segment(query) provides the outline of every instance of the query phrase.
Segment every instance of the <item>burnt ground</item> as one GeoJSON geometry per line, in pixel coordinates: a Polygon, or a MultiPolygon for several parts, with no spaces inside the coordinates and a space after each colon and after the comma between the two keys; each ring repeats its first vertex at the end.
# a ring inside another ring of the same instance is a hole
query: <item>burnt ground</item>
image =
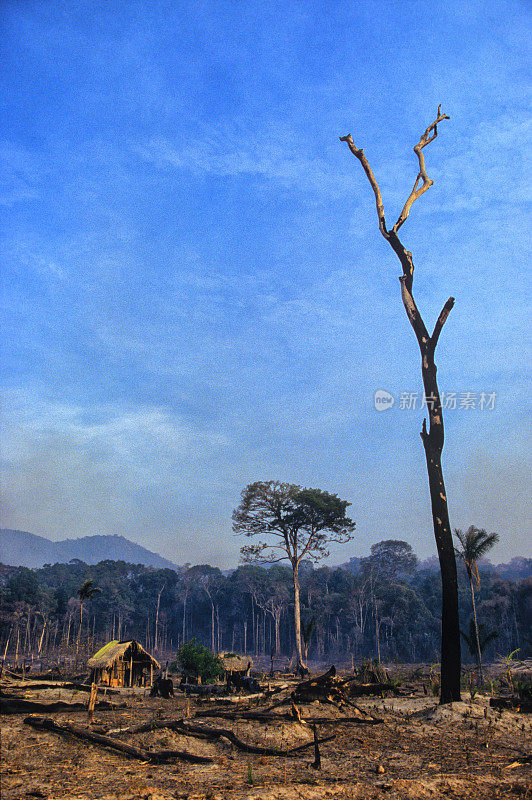
{"type": "MultiPolygon", "coordinates": [[[[225,738],[215,741],[193,738],[165,728],[139,733],[124,732],[108,734],[147,750],[177,749],[213,758],[213,763],[197,765],[177,760],[159,765],[141,761],[76,738],[34,729],[23,722],[27,714],[2,715],[2,800],[41,798],[52,800],[203,800],[282,800],[336,798],[359,800],[384,797],[417,800],[425,798],[532,798],[532,781],[530,771],[531,716],[513,711],[498,712],[488,707],[488,699],[477,695],[474,700],[441,707],[421,689],[410,697],[366,698],[355,700],[362,713],[317,702],[299,706],[302,719],[328,718],[317,726],[319,737],[335,734],[335,739],[321,745],[321,770],[312,769],[313,747],[288,757],[243,753],[225,738]],[[384,722],[371,725],[344,719],[368,719],[368,713],[384,722]]],[[[60,724],[66,722],[104,732],[151,722],[187,718],[187,707],[193,722],[233,730],[244,743],[283,749],[314,741],[310,726],[288,718],[290,704],[272,711],[273,722],[229,720],[203,714],[229,709],[219,701],[187,701],[182,694],[167,700],[128,693],[112,698],[115,707],[96,710],[93,726],[89,726],[86,711],[46,714],[60,724]]],[[[19,689],[19,696],[44,702],[61,699],[87,702],[87,694],[59,689],[25,692],[19,689]]],[[[241,708],[262,708],[268,703],[242,700],[241,708]]]]}

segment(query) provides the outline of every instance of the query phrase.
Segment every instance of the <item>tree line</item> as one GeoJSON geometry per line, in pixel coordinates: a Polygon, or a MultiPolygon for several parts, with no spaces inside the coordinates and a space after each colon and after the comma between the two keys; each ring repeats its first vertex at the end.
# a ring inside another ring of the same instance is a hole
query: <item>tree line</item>
{"type": "MultiPolygon", "coordinates": [[[[13,666],[35,658],[50,664],[63,660],[84,660],[110,639],[135,639],[160,658],[171,658],[179,646],[193,638],[215,652],[232,651],[284,665],[297,654],[294,625],[294,586],[292,569],[279,563],[269,567],[245,564],[227,574],[209,565],[186,566],[176,571],[106,560],[92,566],[76,560],[66,564],[46,565],[40,569],[0,566],[0,656],[13,666]]],[[[301,560],[298,572],[302,646],[310,662],[356,662],[368,657],[387,662],[440,662],[441,584],[437,571],[421,568],[409,543],[388,539],[372,546],[370,556],[340,567],[316,566],[308,559],[301,560]]],[[[486,661],[519,648],[521,657],[532,656],[532,577],[514,581],[480,564],[473,594],[467,562],[459,563],[458,586],[464,660],[474,664],[479,643],[486,661]],[[478,620],[478,635],[472,624],[475,610],[478,620]]]]}

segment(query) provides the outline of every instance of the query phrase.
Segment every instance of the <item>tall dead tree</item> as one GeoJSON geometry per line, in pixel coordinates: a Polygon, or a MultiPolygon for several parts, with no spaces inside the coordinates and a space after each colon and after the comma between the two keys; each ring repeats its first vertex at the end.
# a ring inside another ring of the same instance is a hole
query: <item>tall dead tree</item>
{"type": "Polygon", "coordinates": [[[433,183],[426,171],[423,149],[437,137],[437,125],[450,117],[441,113],[440,105],[435,121],[427,128],[414,148],[419,164],[419,170],[412,190],[396,222],[391,229],[387,228],[380,189],[363,150],[356,147],[350,134],[339,138],[347,143],[351,151],[361,163],[375,195],[380,232],[393,249],[400,261],[404,273],[400,277],[402,301],[417,339],[422,359],[421,368],[429,420],[429,430],[424,418],[421,433],[426,457],[434,530],[440,564],[442,588],[441,681],[440,703],[444,704],[460,699],[460,675],[461,665],[457,573],[441,460],[444,441],[444,431],[442,407],[436,378],[435,349],[444,324],[454,304],[454,298],[450,297],[443,307],[430,336],[413,297],[413,280],[414,266],[412,253],[405,248],[397,233],[408,217],[413,204],[433,183]]]}

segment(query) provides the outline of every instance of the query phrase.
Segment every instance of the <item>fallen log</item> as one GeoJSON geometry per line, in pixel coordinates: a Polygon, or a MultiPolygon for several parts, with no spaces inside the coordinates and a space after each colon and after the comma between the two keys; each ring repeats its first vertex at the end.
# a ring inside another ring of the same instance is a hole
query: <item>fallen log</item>
{"type": "Polygon", "coordinates": [[[84,728],[66,723],[60,724],[49,718],[35,717],[29,716],[23,722],[36,729],[49,731],[61,735],[72,736],[98,744],[129,756],[146,762],[157,763],[174,759],[178,759],[192,763],[202,764],[213,763],[213,758],[194,755],[185,751],[169,750],[154,752],[145,750],[101,734],[95,733],[84,728]]]}
{"type": "Polygon", "coordinates": [[[350,697],[360,696],[364,696],[376,694],[380,694],[384,692],[392,692],[400,697],[403,693],[392,683],[357,683],[355,679],[351,678],[341,682],[350,697]]]}
{"type": "Polygon", "coordinates": [[[217,696],[197,697],[200,703],[203,699],[207,701],[217,702],[217,703],[230,705],[232,704],[237,705],[241,705],[248,701],[262,699],[266,696],[261,691],[260,693],[244,695],[217,696]]]}
{"type": "Polygon", "coordinates": [[[286,690],[290,688],[290,684],[286,683],[281,685],[267,689],[265,693],[265,698],[267,698],[274,695],[286,690]]]}
{"type": "MultiPolygon", "coordinates": [[[[138,733],[151,731],[164,728],[196,738],[207,739],[214,739],[225,738],[232,742],[236,748],[242,751],[259,755],[286,756],[313,745],[314,741],[284,751],[244,743],[232,730],[215,728],[195,724],[181,718],[174,720],[155,720],[133,728],[111,729],[111,733],[138,733]]],[[[319,740],[319,743],[329,741],[335,736],[330,736],[319,740]]]]}
{"type": "MultiPolygon", "coordinates": [[[[295,722],[299,721],[290,713],[268,714],[260,711],[254,712],[245,712],[241,714],[230,712],[214,711],[207,711],[196,712],[195,716],[199,718],[220,718],[232,721],[257,721],[262,722],[291,721],[295,722]]],[[[364,717],[347,716],[335,718],[325,717],[301,717],[302,722],[322,724],[339,724],[346,723],[365,724],[369,725],[382,723],[383,719],[374,717],[366,712],[364,717]]]]}
{"type": "MultiPolygon", "coordinates": [[[[6,688],[13,690],[19,689],[25,692],[50,689],[58,689],[75,690],[90,693],[92,685],[88,684],[69,682],[40,682],[42,683],[30,682],[32,683],[18,681],[19,683],[11,682],[6,688]]],[[[108,694],[118,695],[121,694],[120,690],[98,685],[98,689],[108,694]]]]}
{"type": "MultiPolygon", "coordinates": [[[[316,740],[313,739],[313,740],[307,743],[291,748],[284,753],[287,755],[291,755],[295,753],[309,748],[316,745],[316,740]]],[[[334,734],[329,736],[317,739],[318,744],[334,740],[337,736],[334,734]]]]}
{"type": "Polygon", "coordinates": [[[510,697],[508,698],[490,698],[489,705],[493,708],[505,710],[511,710],[516,712],[527,713],[532,712],[532,702],[528,700],[521,701],[518,697],[510,697]]]}
{"type": "MultiPolygon", "coordinates": [[[[241,751],[260,755],[279,756],[287,756],[306,748],[314,745],[314,741],[286,750],[282,750],[247,744],[237,737],[233,731],[226,729],[211,728],[204,726],[199,726],[189,722],[182,720],[175,725],[170,725],[171,729],[184,732],[188,735],[200,734],[213,739],[221,738],[225,738],[235,745],[241,751]]],[[[329,741],[336,736],[332,736],[323,738],[319,742],[329,741]]]]}
{"type": "Polygon", "coordinates": [[[261,711],[247,709],[231,711],[223,711],[216,709],[200,709],[196,710],[195,715],[197,717],[207,717],[216,716],[229,719],[255,719],[255,713],[265,714],[282,706],[292,702],[290,697],[286,697],[276,703],[272,704],[267,707],[260,710],[261,711]]]}
{"type": "MultiPolygon", "coordinates": [[[[62,701],[57,701],[49,703],[42,703],[15,697],[4,697],[0,698],[0,713],[8,715],[15,714],[36,712],[47,713],[57,713],[83,711],[87,709],[86,703],[77,702],[73,703],[62,701]]],[[[101,701],[96,704],[95,708],[102,709],[116,708],[121,707],[106,701],[101,701]]]]}
{"type": "Polygon", "coordinates": [[[15,672],[8,669],[4,667],[3,672],[4,674],[8,675],[17,680],[22,680],[23,678],[23,674],[21,669],[20,672],[15,672]]]}
{"type": "Polygon", "coordinates": [[[187,695],[197,695],[200,697],[215,695],[213,696],[221,696],[227,694],[227,686],[220,684],[202,684],[180,683],[176,688],[187,695]]]}
{"type": "Polygon", "coordinates": [[[164,719],[150,720],[152,721],[136,726],[129,726],[121,728],[113,728],[108,730],[107,733],[118,734],[128,733],[129,734],[134,734],[154,731],[166,728],[170,728],[177,723],[181,722],[182,718],[177,719],[169,719],[171,720],[164,719]]]}

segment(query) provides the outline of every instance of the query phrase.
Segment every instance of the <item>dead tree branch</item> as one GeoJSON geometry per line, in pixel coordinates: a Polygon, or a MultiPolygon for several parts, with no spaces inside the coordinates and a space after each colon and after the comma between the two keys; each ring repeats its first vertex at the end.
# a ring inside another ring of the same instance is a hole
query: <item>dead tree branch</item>
{"type": "Polygon", "coordinates": [[[36,717],[25,718],[24,723],[38,729],[53,732],[65,736],[73,736],[108,748],[145,762],[158,763],[174,759],[182,760],[191,763],[202,764],[213,763],[213,758],[198,756],[182,751],[173,750],[154,752],[145,750],[101,734],[95,733],[85,728],[65,723],[60,725],[50,718],[36,717]]]}
{"type": "MultiPolygon", "coordinates": [[[[211,728],[203,725],[196,725],[185,721],[181,721],[177,724],[169,727],[186,735],[199,735],[214,739],[221,738],[225,738],[231,742],[235,747],[241,751],[260,755],[279,756],[287,756],[304,749],[313,746],[313,741],[297,747],[286,750],[282,750],[269,748],[248,744],[237,737],[235,733],[228,729],[211,728]]],[[[335,736],[330,736],[320,740],[320,742],[330,741],[335,736]]]]}
{"type": "Polygon", "coordinates": [[[451,119],[445,114],[441,114],[441,104],[438,108],[437,118],[424,132],[414,150],[418,158],[419,164],[419,171],[413,188],[401,212],[397,221],[393,227],[393,231],[396,233],[406,220],[409,214],[412,205],[434,182],[429,178],[426,171],[424,156],[421,150],[437,137],[437,126],[441,121],[451,119]],[[418,186],[420,181],[424,181],[419,189],[418,186]]]}
{"type": "MultiPolygon", "coordinates": [[[[23,699],[18,697],[11,697],[1,694],[1,700],[2,714],[53,713],[61,713],[76,712],[88,709],[86,703],[77,702],[71,703],[65,701],[45,702],[32,701],[23,699]]],[[[106,701],[100,701],[94,707],[100,710],[121,707],[106,701]]]]}

